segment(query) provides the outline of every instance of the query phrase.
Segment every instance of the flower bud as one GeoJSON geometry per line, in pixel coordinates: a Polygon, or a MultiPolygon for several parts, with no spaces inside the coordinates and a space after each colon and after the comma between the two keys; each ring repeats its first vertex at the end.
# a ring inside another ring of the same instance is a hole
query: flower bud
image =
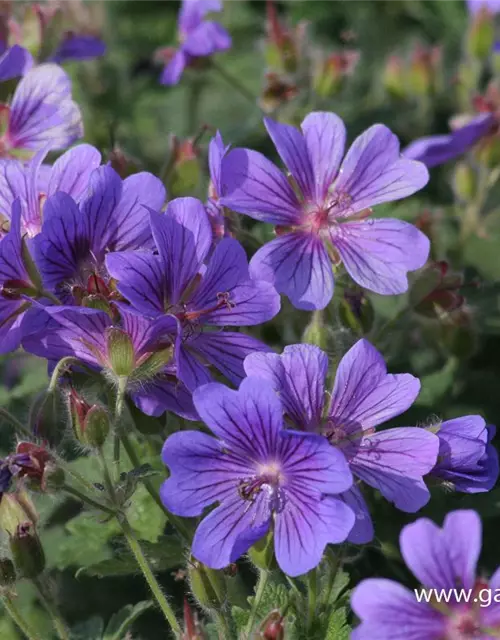
{"type": "Polygon", "coordinates": [[[318,61],[315,66],[313,81],[314,90],[320,97],[331,97],[340,90],[346,77],[352,74],[356,66],[359,59],[359,52],[355,51],[346,51],[331,54],[325,59],[318,61]]]}
{"type": "Polygon", "coordinates": [[[118,146],[116,146],[108,153],[108,161],[110,165],[118,174],[123,179],[125,179],[131,175],[139,171],[139,164],[126,152],[118,146]]]}
{"type": "Polygon", "coordinates": [[[203,640],[207,637],[202,627],[197,614],[189,605],[187,598],[184,598],[184,630],[182,636],[182,640],[203,640]]]}
{"type": "Polygon", "coordinates": [[[10,546],[15,566],[21,577],[33,579],[42,573],[45,567],[45,555],[39,537],[32,522],[27,521],[18,525],[14,533],[10,538],[10,546]]]}
{"type": "Polygon", "coordinates": [[[418,44],[413,51],[410,63],[409,74],[409,84],[413,95],[420,96],[425,96],[434,93],[437,89],[439,84],[439,80],[441,57],[441,51],[439,47],[425,47],[418,44]]]}
{"type": "Polygon", "coordinates": [[[103,406],[95,404],[91,406],[72,388],[68,396],[71,419],[74,434],[77,440],[82,444],[97,448],[101,448],[105,442],[110,430],[110,420],[108,412],[103,406]]]}
{"type": "Polygon", "coordinates": [[[301,342],[314,345],[324,350],[328,348],[328,330],[324,323],[323,311],[314,311],[309,323],[306,327],[302,336],[301,342]]]}
{"type": "Polygon", "coordinates": [[[205,608],[220,608],[226,597],[226,584],[224,574],[220,571],[211,569],[197,561],[193,560],[189,565],[188,570],[190,585],[193,594],[201,606],[205,608]]]}
{"type": "Polygon", "coordinates": [[[193,139],[180,140],[175,136],[171,136],[170,141],[170,154],[169,165],[166,172],[168,178],[166,186],[171,197],[179,197],[191,193],[196,190],[199,184],[201,176],[201,169],[199,156],[200,152],[193,139]]]}
{"type": "Polygon", "coordinates": [[[410,292],[410,302],[414,307],[415,312],[423,316],[433,319],[440,319],[443,313],[448,314],[460,308],[464,303],[464,297],[458,292],[464,282],[462,274],[449,271],[449,265],[444,261],[432,262],[427,265],[415,282],[410,292]]]}
{"type": "Polygon", "coordinates": [[[265,571],[271,571],[277,569],[277,564],[274,551],[274,536],[272,531],[269,531],[268,533],[251,547],[248,552],[249,557],[253,564],[258,568],[265,571]]]}
{"type": "Polygon", "coordinates": [[[494,43],[495,33],[494,17],[487,7],[482,7],[474,16],[471,22],[467,38],[468,52],[474,57],[480,60],[486,60],[489,56],[494,43]]]}
{"type": "Polygon", "coordinates": [[[11,559],[4,557],[0,559],[0,587],[8,587],[15,583],[16,579],[16,572],[14,564],[11,559]]]}
{"type": "Polygon", "coordinates": [[[266,640],[285,640],[285,630],[283,617],[278,610],[272,610],[261,624],[259,638],[266,640]]]}
{"type": "Polygon", "coordinates": [[[268,0],[266,11],[266,30],[267,36],[265,44],[265,57],[268,67],[282,73],[293,74],[297,72],[300,65],[306,30],[306,22],[301,22],[295,27],[289,27],[280,20],[273,0],[268,0]]]}
{"type": "Polygon", "coordinates": [[[461,162],[456,165],[453,178],[453,190],[457,199],[463,202],[470,202],[475,196],[477,189],[477,178],[476,173],[468,164],[461,162]]]}
{"type": "Polygon", "coordinates": [[[489,168],[496,168],[500,163],[500,137],[497,135],[490,135],[486,136],[478,142],[475,148],[475,155],[479,163],[489,168]]]}
{"type": "Polygon", "coordinates": [[[9,456],[11,468],[16,470],[15,476],[28,480],[30,489],[37,491],[47,491],[46,476],[51,466],[53,472],[57,468],[51,455],[44,446],[40,446],[30,442],[18,442],[15,455],[9,456]]]}
{"type": "Polygon", "coordinates": [[[133,371],[135,367],[135,353],[133,343],[131,337],[124,331],[115,327],[111,327],[107,329],[107,351],[111,369],[118,377],[128,377],[133,371]]]}
{"type": "Polygon", "coordinates": [[[406,97],[407,91],[406,92],[405,74],[406,74],[403,61],[399,56],[391,55],[387,60],[382,80],[384,87],[388,94],[397,99],[402,99],[406,97]]]}
{"type": "Polygon", "coordinates": [[[38,515],[35,507],[25,490],[18,490],[14,493],[5,493],[1,496],[0,505],[0,529],[12,536],[16,530],[18,525],[28,520],[34,523],[38,522],[38,515]]]}
{"type": "Polygon", "coordinates": [[[278,107],[288,102],[298,95],[298,87],[292,82],[274,73],[267,73],[265,77],[265,85],[259,102],[262,109],[266,112],[272,112],[278,107]]]}

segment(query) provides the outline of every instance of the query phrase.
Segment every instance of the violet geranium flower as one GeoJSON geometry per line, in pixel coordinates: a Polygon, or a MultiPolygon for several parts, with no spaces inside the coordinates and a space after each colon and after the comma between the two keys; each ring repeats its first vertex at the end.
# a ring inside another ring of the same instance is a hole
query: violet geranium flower
{"type": "MultiPolygon", "coordinates": [[[[105,264],[106,254],[111,251],[153,248],[147,207],[162,208],[166,195],[165,190],[160,180],[147,172],[134,174],[123,181],[110,166],[102,166],[91,172],[87,192],[78,205],[66,192],[58,191],[48,198],[43,207],[43,222],[42,229],[35,239],[34,249],[35,259],[43,279],[45,288],[53,293],[66,304],[84,304],[99,300],[103,304],[117,297],[111,286],[105,264]]],[[[77,161],[74,171],[67,174],[85,182],[89,175],[79,171],[80,165],[77,161]]],[[[63,163],[61,170],[55,173],[54,181],[58,182],[59,177],[66,174],[63,170],[67,165],[63,163]]],[[[83,157],[87,156],[88,149],[83,151],[83,157]]]]}
{"type": "Polygon", "coordinates": [[[111,306],[110,314],[95,308],[50,306],[45,309],[57,326],[52,323],[49,331],[34,333],[24,337],[23,346],[26,351],[52,361],[71,356],[102,373],[116,383],[121,378],[127,379],[126,390],[139,409],[148,415],[158,416],[168,410],[188,419],[197,419],[192,402],[191,395],[176,376],[173,344],[175,339],[176,323],[170,316],[151,320],[117,302],[111,306]]]}
{"type": "MultiPolygon", "coordinates": [[[[22,231],[32,238],[41,231],[43,207],[47,198],[59,191],[67,193],[77,204],[88,191],[91,173],[100,165],[101,155],[97,149],[88,144],[81,144],[67,151],[52,165],[41,165],[47,153],[47,149],[41,149],[27,164],[14,160],[0,164],[0,219],[9,220],[13,201],[17,198],[21,199],[22,211],[22,231]]],[[[2,233],[0,228],[0,238],[2,233]]]]}
{"type": "Polygon", "coordinates": [[[220,569],[235,561],[273,527],[276,559],[282,570],[290,576],[302,575],[319,564],[326,544],[344,541],[354,522],[354,514],[342,501],[332,496],[348,489],[352,482],[350,471],[341,454],[327,445],[324,439],[314,434],[303,434],[283,428],[282,408],[279,400],[265,380],[246,378],[237,392],[215,382],[198,388],[192,397],[199,415],[216,437],[197,431],[177,432],[166,440],[161,457],[172,473],[161,487],[160,494],[164,505],[175,514],[189,517],[201,515],[205,508],[218,501],[218,506],[203,519],[195,533],[192,550],[194,556],[209,567],[220,569]]]}
{"type": "Polygon", "coordinates": [[[446,594],[450,598],[445,602],[443,598],[439,604],[431,596],[429,603],[422,597],[419,603],[416,594],[393,580],[372,578],[364,580],[356,587],[351,597],[351,606],[362,622],[351,634],[351,640],[408,640],[479,639],[484,640],[497,638],[500,628],[500,604],[493,600],[492,594],[497,594],[500,587],[500,569],[496,571],[489,581],[477,577],[476,570],[481,548],[481,521],[476,511],[460,510],[447,514],[442,529],[425,517],[404,527],[400,537],[400,547],[405,563],[423,587],[416,592],[426,591],[427,596],[446,594]]]}
{"type": "MultiPolygon", "coordinates": [[[[388,374],[384,360],[378,351],[367,341],[363,339],[357,342],[340,361],[329,403],[325,387],[329,359],[325,353],[315,346],[302,344],[286,347],[282,355],[272,354],[250,354],[244,364],[247,375],[265,379],[279,395],[287,417],[297,429],[322,434],[332,446],[343,453],[355,477],[378,490],[399,509],[414,513],[428,502],[430,495],[422,477],[435,467],[439,444],[438,438],[426,430],[414,427],[393,428],[375,432],[377,426],[407,410],[418,395],[420,384],[418,379],[408,374],[388,374]]],[[[357,521],[348,539],[356,543],[368,542],[373,536],[373,528],[367,507],[359,488],[355,486],[343,497],[356,514],[357,521]]]]}
{"type": "Polygon", "coordinates": [[[457,491],[467,493],[476,493],[490,491],[496,483],[499,473],[499,467],[498,454],[494,446],[490,444],[495,432],[495,426],[487,425],[482,417],[477,415],[470,415],[443,422],[435,427],[431,427],[431,431],[436,433],[440,442],[438,461],[430,475],[444,482],[445,485],[457,491]]]}
{"type": "Polygon", "coordinates": [[[410,223],[394,219],[365,219],[374,205],[404,198],[421,189],[428,182],[428,173],[424,165],[401,157],[397,137],[386,127],[379,124],[371,127],[356,139],[343,160],[346,132],[342,120],[333,113],[313,112],[301,124],[302,131],[266,118],[264,122],[282,160],[289,170],[296,188],[292,187],[286,176],[271,162],[258,152],[240,148],[229,151],[222,164],[222,205],[262,221],[275,225],[278,237],[260,249],[252,259],[251,270],[254,275],[274,283],[278,291],[288,296],[295,307],[308,310],[324,308],[332,298],[334,283],[332,264],[340,259],[355,282],[370,290],[385,295],[402,293],[408,289],[407,273],[423,266],[429,254],[429,240],[410,223]]]}
{"type": "Polygon", "coordinates": [[[99,37],[89,34],[80,34],[71,32],[67,32],[63,36],[56,49],[53,54],[49,57],[48,61],[60,64],[67,61],[76,60],[80,61],[92,59],[104,55],[106,51],[106,45],[99,37]]]}
{"type": "Polygon", "coordinates": [[[223,237],[231,236],[228,226],[227,218],[224,215],[224,211],[218,202],[222,192],[221,177],[221,171],[222,161],[230,147],[225,145],[219,131],[217,131],[215,136],[210,140],[208,157],[209,165],[210,180],[209,191],[209,196],[206,207],[213,233],[214,241],[216,241],[223,237]]]}
{"type": "Polygon", "coordinates": [[[33,59],[28,50],[18,45],[7,47],[6,43],[0,40],[0,83],[10,79],[22,76],[33,66],[33,59]]]}
{"type": "Polygon", "coordinates": [[[234,238],[224,238],[218,243],[204,266],[212,246],[212,231],[203,203],[193,198],[185,197],[171,200],[164,215],[151,212],[150,218],[152,231],[158,253],[123,251],[109,254],[106,259],[107,271],[117,282],[118,291],[138,310],[153,317],[169,314],[175,316],[179,325],[176,354],[179,379],[191,390],[213,380],[205,363],[211,364],[232,382],[238,384],[244,376],[243,359],[254,351],[269,351],[268,347],[258,340],[242,333],[226,331],[222,327],[257,325],[273,318],[280,309],[280,297],[270,283],[250,278],[245,250],[234,238]]]}
{"type": "Polygon", "coordinates": [[[72,98],[70,77],[56,64],[43,64],[32,69],[23,77],[16,88],[10,105],[3,107],[4,112],[2,116],[6,124],[0,137],[0,158],[18,157],[26,160],[35,152],[43,148],[63,149],[83,136],[82,116],[79,108],[72,98]]]}
{"type": "Polygon", "coordinates": [[[223,9],[220,0],[183,0],[178,21],[178,35],[180,44],[178,49],[168,48],[157,51],[157,58],[167,62],[161,77],[161,84],[168,85],[174,85],[178,83],[185,68],[196,62],[196,60],[206,58],[218,52],[228,50],[231,46],[231,38],[225,29],[218,23],[204,20],[206,14],[210,12],[219,12],[223,9]]]}

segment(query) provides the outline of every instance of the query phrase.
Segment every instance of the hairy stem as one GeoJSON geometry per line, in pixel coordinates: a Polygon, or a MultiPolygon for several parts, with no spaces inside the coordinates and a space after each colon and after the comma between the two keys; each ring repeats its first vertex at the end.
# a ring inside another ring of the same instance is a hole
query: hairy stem
{"type": "Polygon", "coordinates": [[[76,498],[84,503],[89,505],[98,510],[104,511],[110,515],[116,515],[116,511],[113,509],[105,505],[82,493],[76,489],[68,485],[64,485],[63,490],[70,495],[76,498]]]}
{"type": "Polygon", "coordinates": [[[52,598],[47,584],[44,583],[41,578],[34,578],[32,581],[38,593],[39,597],[50,616],[54,627],[60,640],[70,640],[69,631],[56,606],[52,598]]]}
{"type": "Polygon", "coordinates": [[[26,622],[18,609],[13,597],[9,594],[5,594],[2,598],[2,602],[5,609],[8,613],[13,621],[16,625],[26,637],[29,640],[41,640],[40,636],[37,635],[36,632],[31,629],[30,625],[26,622]]]}
{"type": "Polygon", "coordinates": [[[259,576],[257,587],[253,603],[248,622],[245,628],[245,638],[249,639],[251,635],[256,619],[258,610],[267,585],[269,574],[267,571],[261,570],[259,576]]]}

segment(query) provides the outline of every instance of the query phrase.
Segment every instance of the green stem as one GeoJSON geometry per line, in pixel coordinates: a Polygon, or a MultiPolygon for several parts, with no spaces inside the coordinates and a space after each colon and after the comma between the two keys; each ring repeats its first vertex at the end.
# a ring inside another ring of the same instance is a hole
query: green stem
{"type": "Polygon", "coordinates": [[[41,638],[31,629],[29,625],[24,619],[18,609],[11,595],[9,594],[5,594],[2,599],[3,606],[14,622],[28,640],[41,640],[41,638]]]}
{"type": "Polygon", "coordinates": [[[248,640],[250,638],[255,623],[258,610],[267,585],[269,574],[267,571],[261,570],[259,577],[256,591],[253,603],[248,622],[245,628],[245,636],[248,640]]]}
{"type": "Polygon", "coordinates": [[[114,476],[117,482],[120,474],[120,435],[123,431],[119,423],[122,417],[124,408],[126,391],[128,380],[126,376],[120,376],[117,391],[115,404],[114,427],[113,463],[114,472],[114,476]]]}
{"type": "Polygon", "coordinates": [[[48,393],[54,393],[57,388],[59,383],[59,379],[63,373],[64,369],[68,368],[73,365],[77,366],[91,372],[92,374],[96,373],[90,369],[83,363],[77,358],[70,356],[61,359],[56,365],[52,374],[48,389],[48,393]]]}
{"type": "Polygon", "coordinates": [[[54,602],[53,601],[50,596],[50,590],[46,584],[44,584],[40,578],[34,578],[32,581],[44,606],[51,617],[54,627],[60,640],[70,640],[69,632],[65,623],[61,617],[54,602]]]}
{"type": "MultiPolygon", "coordinates": [[[[191,535],[181,519],[168,512],[162,502],[158,492],[149,478],[143,478],[142,482],[150,495],[155,502],[165,514],[167,518],[175,527],[185,540],[191,543],[191,535]]],[[[125,450],[134,468],[139,468],[141,463],[136,451],[127,433],[123,432],[121,435],[121,440],[125,450]]]]}
{"type": "Polygon", "coordinates": [[[81,501],[98,510],[103,511],[111,515],[116,515],[116,511],[113,509],[97,501],[82,493],[76,489],[68,485],[64,485],[63,488],[64,491],[69,494],[81,501]]]}
{"type": "Polygon", "coordinates": [[[205,80],[201,78],[193,78],[188,88],[187,105],[187,129],[190,134],[198,129],[198,117],[201,97],[205,83],[205,80]]]}
{"type": "Polygon", "coordinates": [[[325,607],[329,607],[332,593],[338,573],[342,565],[342,561],[344,557],[345,547],[340,547],[336,555],[331,548],[327,548],[327,557],[330,567],[329,575],[324,600],[325,607]]]}
{"type": "Polygon", "coordinates": [[[244,85],[239,82],[239,80],[229,73],[213,59],[211,61],[211,67],[229,84],[235,89],[244,97],[251,102],[254,107],[258,105],[255,97],[244,85]]]}
{"type": "Polygon", "coordinates": [[[14,416],[7,410],[0,407],[0,418],[2,418],[12,425],[19,434],[30,439],[33,438],[33,434],[14,416]]]}
{"type": "Polygon", "coordinates": [[[117,505],[117,498],[113,482],[108,467],[103,451],[100,448],[99,453],[99,459],[100,459],[103,472],[105,486],[113,503],[113,504],[117,505]]]}
{"type": "Polygon", "coordinates": [[[124,535],[131,550],[134,555],[141,570],[156,601],[173,631],[175,635],[180,635],[181,630],[176,618],[174,612],[163,593],[159,584],[155,577],[148,561],[144,554],[132,528],[126,519],[119,519],[124,535]]]}
{"type": "Polygon", "coordinates": [[[317,573],[315,568],[309,572],[307,576],[308,588],[308,604],[307,627],[308,631],[310,632],[312,628],[314,621],[316,613],[317,595],[318,586],[317,573]]]}

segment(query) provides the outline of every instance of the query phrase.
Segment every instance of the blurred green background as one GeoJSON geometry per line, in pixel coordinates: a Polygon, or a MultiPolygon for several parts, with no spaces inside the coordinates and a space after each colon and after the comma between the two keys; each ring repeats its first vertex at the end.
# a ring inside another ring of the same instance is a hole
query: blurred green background
{"type": "MultiPolygon", "coordinates": [[[[296,122],[313,109],[333,110],[346,120],[350,139],[375,122],[383,122],[399,135],[403,146],[419,135],[447,132],[449,118],[465,107],[456,89],[456,77],[469,18],[463,2],[410,0],[330,1],[308,0],[276,3],[281,14],[291,25],[303,20],[308,22],[305,48],[308,58],[355,48],[361,56],[354,71],[334,95],[319,97],[305,89],[274,115],[296,122]],[[384,83],[388,56],[396,54],[407,64],[417,46],[442,46],[442,62],[437,89],[424,99],[411,91],[405,97],[389,96],[384,83]]],[[[104,58],[95,61],[65,65],[75,81],[75,98],[81,104],[85,122],[85,140],[101,149],[105,155],[118,148],[133,166],[164,175],[171,160],[170,133],[183,139],[197,134],[203,124],[221,131],[226,144],[252,147],[274,157],[274,151],[264,131],[261,109],[212,69],[202,76],[190,70],[176,87],[159,85],[160,68],[152,61],[156,48],[176,44],[177,1],[120,0],[93,4],[109,50],[104,58]]],[[[376,209],[379,215],[389,214],[414,220],[425,211],[431,212],[436,258],[450,260],[467,275],[467,325],[425,323],[411,314],[379,343],[393,371],[408,371],[422,378],[423,391],[414,408],[398,424],[427,424],[437,419],[477,412],[500,425],[500,267],[499,248],[500,215],[495,214],[495,196],[491,205],[492,216],[484,237],[471,236],[460,257],[450,251],[459,211],[453,201],[453,165],[433,170],[429,187],[408,202],[376,209]]],[[[120,622],[112,618],[123,606],[149,599],[142,577],[110,560],[114,552],[121,553],[122,543],[115,526],[79,513],[79,504],[56,496],[39,496],[36,501],[40,511],[47,558],[63,614],[75,627],[75,638],[116,640],[120,622]],[[76,570],[109,560],[105,565],[75,574],[76,570]]],[[[233,48],[217,57],[217,62],[257,98],[262,93],[265,67],[264,49],[266,6],[263,1],[226,1],[220,19],[232,35],[233,48]]],[[[413,518],[374,498],[373,505],[378,540],[353,556],[348,567],[354,581],[374,574],[411,580],[398,558],[397,537],[402,525],[413,518]]],[[[131,519],[144,540],[148,540],[165,589],[181,605],[182,576],[175,575],[182,552],[170,548],[163,537],[166,522],[140,489],[133,505],[131,519]]],[[[45,364],[22,354],[1,358],[0,403],[24,420],[35,397],[46,385],[45,364]]],[[[500,517],[500,490],[472,497],[436,490],[425,513],[441,522],[444,513],[459,507],[475,507],[484,518],[486,538],[481,565],[490,574],[500,562],[496,541],[500,517]]],[[[309,317],[285,304],[279,318],[256,333],[276,348],[299,341],[309,317]]],[[[150,609],[133,624],[132,638],[148,640],[165,638],[160,618],[150,609]]],[[[21,585],[19,593],[28,616],[38,625],[42,639],[50,639],[50,626],[31,589],[21,585]]],[[[208,181],[206,154],[209,134],[201,138],[199,160],[202,171],[188,192],[205,200],[208,181]]],[[[250,255],[271,230],[245,219],[243,241],[250,255]]],[[[383,299],[371,297],[380,322],[394,316],[404,303],[404,297],[383,299]]],[[[351,330],[334,328],[328,349],[335,360],[355,339],[351,330]]],[[[7,618],[0,616],[0,639],[20,639],[7,618]]],[[[85,474],[97,474],[93,459],[81,458],[75,463],[85,474]]],[[[2,448],[7,452],[12,441],[9,427],[2,425],[2,448]]],[[[156,451],[143,446],[145,459],[161,469],[156,451]]]]}

